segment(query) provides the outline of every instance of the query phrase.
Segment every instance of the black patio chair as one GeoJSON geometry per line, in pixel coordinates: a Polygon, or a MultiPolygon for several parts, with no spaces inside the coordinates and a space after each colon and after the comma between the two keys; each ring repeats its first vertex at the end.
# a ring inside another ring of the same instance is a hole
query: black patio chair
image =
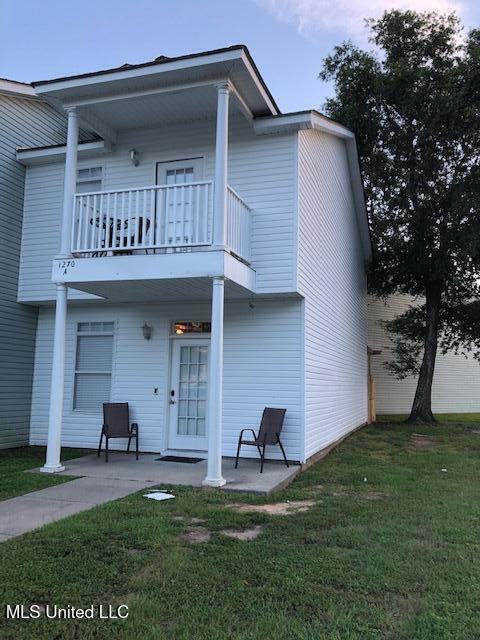
{"type": "Polygon", "coordinates": [[[128,442],[126,452],[128,454],[130,450],[131,439],[135,437],[136,449],[136,461],[139,457],[138,444],[138,435],[139,431],[137,422],[130,424],[129,419],[129,407],[128,403],[103,403],[103,415],[104,417],[99,445],[97,455],[100,456],[103,437],[105,436],[106,440],[105,453],[105,462],[108,462],[109,444],[109,439],[114,438],[128,438],[128,442]]]}
{"type": "Polygon", "coordinates": [[[261,461],[260,473],[263,473],[263,469],[265,456],[265,450],[267,445],[279,445],[286,465],[289,466],[283,446],[280,439],[280,435],[287,409],[271,408],[266,407],[263,412],[258,435],[256,435],[254,430],[250,428],[242,429],[239,436],[235,466],[237,469],[240,451],[242,445],[255,446],[259,453],[261,461]],[[253,435],[253,440],[246,440],[242,438],[245,431],[250,431],[253,435]]]}

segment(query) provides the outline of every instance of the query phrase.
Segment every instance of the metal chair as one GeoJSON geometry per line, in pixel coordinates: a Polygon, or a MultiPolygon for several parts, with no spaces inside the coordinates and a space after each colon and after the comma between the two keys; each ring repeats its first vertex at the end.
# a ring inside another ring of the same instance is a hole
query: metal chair
{"type": "Polygon", "coordinates": [[[264,464],[266,446],[279,444],[286,466],[289,467],[288,461],[282,444],[280,439],[280,435],[283,425],[286,409],[272,408],[266,407],[263,412],[258,435],[256,435],[254,430],[250,428],[242,429],[239,436],[235,466],[237,469],[240,450],[242,445],[255,446],[259,453],[261,461],[260,473],[262,473],[264,464]],[[245,431],[250,431],[253,435],[253,440],[244,440],[243,435],[245,431]]]}
{"type": "Polygon", "coordinates": [[[129,407],[128,403],[103,403],[103,417],[104,417],[97,456],[100,456],[103,438],[105,436],[106,441],[105,452],[105,462],[108,462],[109,444],[109,439],[114,438],[128,438],[128,443],[126,452],[128,455],[132,438],[135,438],[136,446],[136,461],[139,457],[138,444],[138,435],[139,431],[137,422],[130,425],[129,418],[129,407]]]}

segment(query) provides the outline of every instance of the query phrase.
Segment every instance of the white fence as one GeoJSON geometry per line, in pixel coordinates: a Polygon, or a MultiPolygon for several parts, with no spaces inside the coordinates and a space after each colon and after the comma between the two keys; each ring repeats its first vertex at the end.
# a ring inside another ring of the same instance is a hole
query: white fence
{"type": "MultiPolygon", "coordinates": [[[[189,183],[76,194],[74,198],[74,213],[72,229],[72,253],[100,255],[107,253],[175,247],[208,246],[212,244],[213,202],[213,181],[202,181],[189,183]]],[[[250,256],[250,211],[244,201],[228,186],[227,203],[227,244],[233,252],[248,261],[250,256]]]]}

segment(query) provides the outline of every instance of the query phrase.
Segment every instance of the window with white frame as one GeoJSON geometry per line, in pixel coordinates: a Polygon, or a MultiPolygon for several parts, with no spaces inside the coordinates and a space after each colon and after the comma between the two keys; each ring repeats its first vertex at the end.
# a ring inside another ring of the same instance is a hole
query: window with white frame
{"type": "Polygon", "coordinates": [[[101,166],[94,166],[96,167],[81,168],[77,170],[76,193],[85,193],[101,191],[102,185],[103,170],[101,166]]]}
{"type": "Polygon", "coordinates": [[[94,412],[100,412],[102,408],[102,402],[110,402],[114,336],[115,322],[79,322],[77,326],[74,395],[73,409],[77,411],[94,412]]]}

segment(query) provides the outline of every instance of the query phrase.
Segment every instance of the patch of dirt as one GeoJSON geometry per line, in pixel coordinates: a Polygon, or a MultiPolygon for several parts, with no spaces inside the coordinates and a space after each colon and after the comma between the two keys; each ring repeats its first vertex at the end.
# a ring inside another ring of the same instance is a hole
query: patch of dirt
{"type": "Polygon", "coordinates": [[[238,503],[227,505],[228,508],[231,508],[240,513],[264,513],[270,515],[277,515],[281,516],[294,514],[295,513],[308,511],[316,502],[312,500],[305,500],[301,501],[290,501],[272,504],[255,505],[238,503]]]}
{"type": "Polygon", "coordinates": [[[186,532],[182,536],[183,540],[191,544],[205,543],[210,541],[211,536],[211,532],[204,527],[198,526],[193,526],[188,528],[186,532]]]}
{"type": "Polygon", "coordinates": [[[425,449],[430,449],[435,447],[439,445],[439,441],[437,437],[424,434],[412,433],[410,441],[410,448],[414,450],[425,449]]]}
{"type": "Polygon", "coordinates": [[[387,497],[387,494],[383,492],[371,490],[372,491],[367,491],[359,493],[357,492],[346,492],[348,491],[334,492],[332,495],[335,497],[343,497],[347,496],[352,497],[358,497],[369,500],[376,500],[381,499],[387,497]]]}
{"type": "Polygon", "coordinates": [[[382,499],[387,497],[387,493],[380,491],[375,491],[371,490],[373,491],[368,491],[361,495],[368,500],[375,500],[382,499]]]}
{"type": "Polygon", "coordinates": [[[372,452],[369,454],[370,458],[384,462],[390,461],[391,459],[391,455],[384,452],[377,451],[379,452],[372,452]]]}
{"type": "Polygon", "coordinates": [[[336,497],[340,496],[347,495],[346,487],[343,485],[334,484],[336,485],[330,485],[318,484],[313,487],[314,491],[322,493],[326,496],[331,496],[336,497]]]}
{"type": "Polygon", "coordinates": [[[184,522],[188,522],[188,524],[201,524],[205,522],[205,519],[195,517],[177,516],[173,516],[173,520],[184,522]]]}
{"type": "Polygon", "coordinates": [[[381,631],[383,640],[394,640],[397,636],[398,625],[402,623],[406,619],[412,618],[418,615],[422,610],[422,606],[418,599],[414,597],[407,597],[399,595],[393,596],[391,604],[386,613],[386,620],[382,630],[381,631]]]}
{"type": "Polygon", "coordinates": [[[221,530],[221,533],[228,537],[241,541],[248,541],[256,539],[263,531],[263,526],[255,526],[249,529],[240,530],[228,529],[221,530]]]}
{"type": "Polygon", "coordinates": [[[469,429],[465,430],[465,432],[467,435],[471,434],[476,435],[480,435],[480,429],[469,429]]]}

